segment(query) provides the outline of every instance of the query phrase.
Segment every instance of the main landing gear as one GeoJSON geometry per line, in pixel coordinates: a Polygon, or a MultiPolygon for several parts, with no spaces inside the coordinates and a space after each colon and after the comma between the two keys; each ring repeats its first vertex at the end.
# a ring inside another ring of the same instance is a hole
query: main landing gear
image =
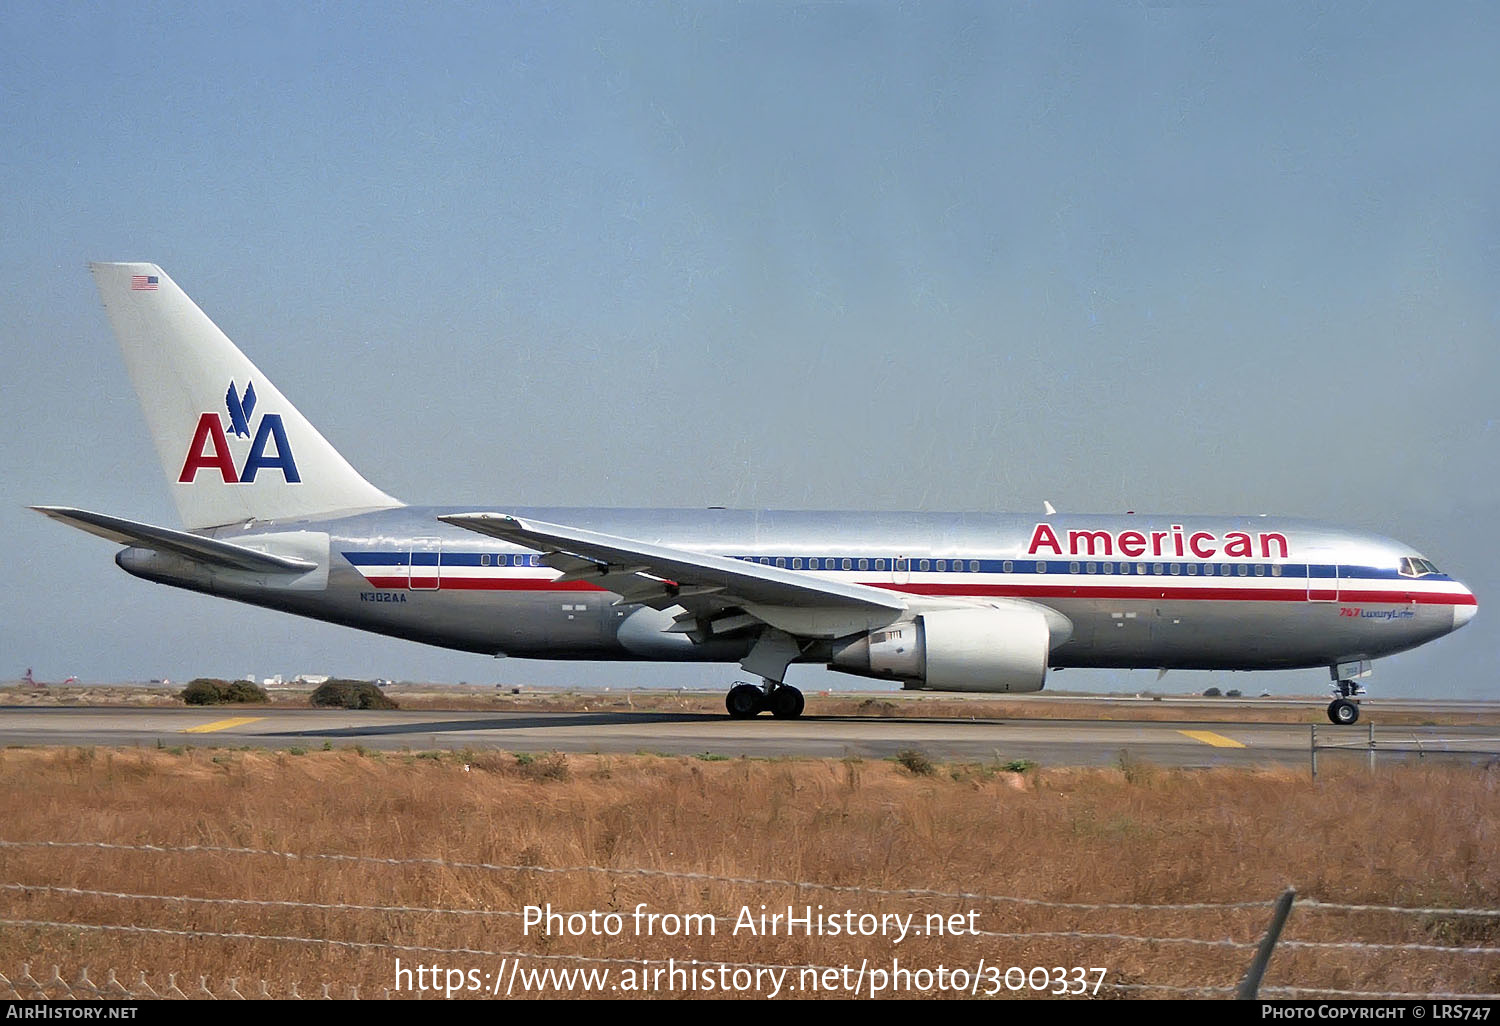
{"type": "Polygon", "coordinates": [[[1335,682],[1332,686],[1338,696],[1328,705],[1327,714],[1331,722],[1337,725],[1353,725],[1358,719],[1361,711],[1355,697],[1364,693],[1364,689],[1359,686],[1356,681],[1346,679],[1335,682]]]}
{"type": "Polygon", "coordinates": [[[726,710],[732,718],[743,719],[754,717],[763,711],[770,711],[776,719],[794,719],[801,716],[805,706],[805,699],[800,689],[765,678],[762,686],[745,683],[736,684],[726,695],[726,710]]]}

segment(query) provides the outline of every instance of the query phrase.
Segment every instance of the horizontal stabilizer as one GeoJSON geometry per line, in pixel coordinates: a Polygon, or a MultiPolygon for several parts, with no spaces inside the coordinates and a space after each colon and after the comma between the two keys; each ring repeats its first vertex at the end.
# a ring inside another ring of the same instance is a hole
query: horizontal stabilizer
{"type": "Polygon", "coordinates": [[[88,511],[65,507],[35,506],[31,508],[49,517],[94,535],[122,544],[163,552],[169,552],[202,562],[232,569],[264,573],[303,574],[318,568],[315,562],[267,553],[228,542],[88,511]]]}

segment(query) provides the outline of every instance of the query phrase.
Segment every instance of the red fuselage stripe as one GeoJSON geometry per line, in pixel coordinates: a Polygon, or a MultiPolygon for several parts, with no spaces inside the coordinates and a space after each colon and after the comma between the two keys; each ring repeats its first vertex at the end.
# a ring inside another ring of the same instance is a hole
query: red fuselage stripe
{"type": "MultiPolygon", "coordinates": [[[[1176,600],[1310,602],[1307,588],[1267,588],[1044,585],[902,584],[859,582],[874,587],[907,594],[945,597],[1045,599],[1111,599],[1127,601],[1176,600]]],[[[411,580],[417,590],[431,590],[435,584],[443,590],[554,592],[598,592],[606,590],[585,581],[558,582],[532,577],[435,577],[418,575],[411,580]]],[[[1313,587],[1311,601],[1385,604],[1478,605],[1473,594],[1410,592],[1398,590],[1355,590],[1341,586],[1336,596],[1331,588],[1313,587]]],[[[372,576],[366,579],[372,587],[383,589],[408,589],[408,579],[404,576],[372,576]]]]}

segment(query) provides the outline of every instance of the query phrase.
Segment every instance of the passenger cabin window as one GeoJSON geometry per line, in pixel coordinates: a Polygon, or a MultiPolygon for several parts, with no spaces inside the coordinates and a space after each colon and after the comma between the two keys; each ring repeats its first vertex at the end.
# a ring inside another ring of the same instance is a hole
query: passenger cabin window
{"type": "Polygon", "coordinates": [[[793,569],[802,569],[802,559],[799,557],[793,559],[792,564],[793,569]]]}
{"type": "Polygon", "coordinates": [[[943,573],[947,568],[947,564],[946,560],[936,560],[936,570],[943,573]]]}
{"type": "Polygon", "coordinates": [[[1014,568],[1013,560],[1005,560],[1002,565],[1003,572],[1008,574],[1013,572],[1014,568]]]}
{"type": "Polygon", "coordinates": [[[864,571],[868,569],[868,559],[862,558],[858,560],[858,568],[860,571],[864,571]]]}
{"type": "Polygon", "coordinates": [[[925,572],[930,570],[930,561],[926,559],[922,559],[919,563],[919,570],[925,572]]]}
{"type": "Polygon", "coordinates": [[[976,560],[971,560],[969,563],[969,568],[970,572],[978,572],[980,568],[980,563],[976,560]]]}
{"type": "Polygon", "coordinates": [[[880,558],[875,560],[875,569],[882,571],[886,569],[886,561],[882,558],[880,558]]]}
{"type": "Polygon", "coordinates": [[[779,568],[785,568],[786,564],[786,560],[782,557],[778,557],[775,561],[775,565],[779,568]]]}
{"type": "MultiPolygon", "coordinates": [[[[841,561],[841,568],[846,571],[851,569],[851,558],[843,558],[841,561]]],[[[862,565],[860,569],[864,569],[862,565]]]]}

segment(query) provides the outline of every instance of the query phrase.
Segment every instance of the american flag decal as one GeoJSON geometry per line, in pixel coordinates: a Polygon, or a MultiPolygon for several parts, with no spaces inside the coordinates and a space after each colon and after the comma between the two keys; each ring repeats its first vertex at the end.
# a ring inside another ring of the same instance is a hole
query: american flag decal
{"type": "Polygon", "coordinates": [[[150,275],[133,275],[131,281],[131,289],[134,291],[156,291],[158,288],[158,276],[150,275]]]}

